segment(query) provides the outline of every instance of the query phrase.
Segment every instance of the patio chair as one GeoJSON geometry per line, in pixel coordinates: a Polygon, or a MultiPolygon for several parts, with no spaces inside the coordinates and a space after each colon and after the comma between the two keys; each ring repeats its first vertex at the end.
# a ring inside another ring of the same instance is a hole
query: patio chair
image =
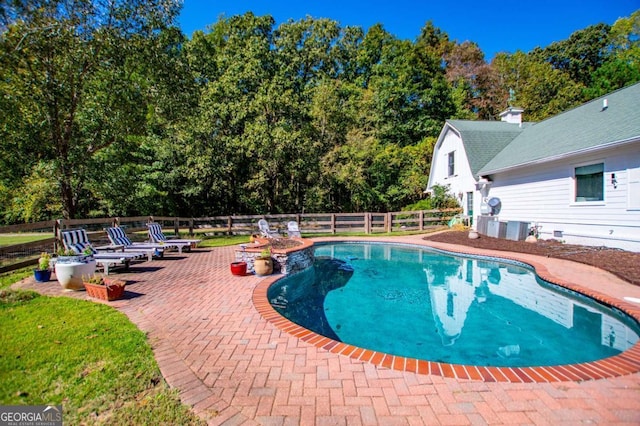
{"type": "Polygon", "coordinates": [[[125,252],[141,252],[146,253],[149,261],[151,261],[154,256],[163,258],[165,246],[160,244],[132,242],[127,236],[124,230],[119,227],[109,227],[105,229],[109,239],[114,248],[122,247],[125,252]]]}
{"type": "Polygon", "coordinates": [[[259,219],[258,224],[259,228],[262,235],[267,238],[277,238],[281,236],[277,231],[272,231],[269,229],[269,225],[267,221],[264,219],[259,219]]]}
{"type": "Polygon", "coordinates": [[[301,238],[301,234],[297,221],[289,221],[287,225],[288,229],[287,233],[288,237],[296,237],[301,238]]]}
{"type": "Polygon", "coordinates": [[[94,248],[89,241],[87,233],[84,229],[74,229],[72,230],[61,230],[60,233],[63,244],[67,250],[71,250],[78,255],[86,254],[88,251],[98,265],[102,266],[105,275],[109,275],[109,268],[117,265],[121,265],[128,269],[131,261],[140,259],[146,257],[146,252],[105,251],[113,249],[107,247],[103,248],[94,248]],[[106,250],[101,252],[97,249],[106,250]]]}
{"type": "Polygon", "coordinates": [[[178,249],[179,253],[182,253],[183,249],[186,251],[190,251],[192,247],[197,247],[195,246],[202,241],[198,239],[187,239],[171,238],[167,238],[162,231],[161,225],[158,223],[152,222],[147,224],[150,241],[153,243],[165,245],[163,246],[168,247],[174,247],[178,249]]]}

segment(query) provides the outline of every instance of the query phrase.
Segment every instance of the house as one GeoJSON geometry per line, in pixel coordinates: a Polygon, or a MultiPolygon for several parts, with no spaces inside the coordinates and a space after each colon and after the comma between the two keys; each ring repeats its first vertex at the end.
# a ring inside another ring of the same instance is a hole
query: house
{"type": "Polygon", "coordinates": [[[540,239],[554,238],[568,243],[614,247],[640,252],[640,83],[619,90],[538,123],[522,123],[523,109],[511,107],[501,114],[501,122],[447,120],[435,145],[427,192],[435,185],[448,185],[451,193],[458,197],[466,215],[472,218],[475,226],[487,216],[500,222],[519,221],[538,226],[540,239]]]}

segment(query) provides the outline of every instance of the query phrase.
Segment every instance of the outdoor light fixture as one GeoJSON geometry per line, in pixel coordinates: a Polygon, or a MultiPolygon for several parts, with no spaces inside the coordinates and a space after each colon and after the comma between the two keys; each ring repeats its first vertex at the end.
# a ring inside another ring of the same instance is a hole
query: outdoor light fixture
{"type": "Polygon", "coordinates": [[[476,182],[475,186],[476,190],[480,192],[483,198],[487,197],[492,183],[489,179],[482,177],[476,182]]]}
{"type": "Polygon", "coordinates": [[[618,183],[614,172],[613,174],[612,172],[611,177],[611,184],[613,185],[614,189],[617,189],[617,183],[618,183]]]}

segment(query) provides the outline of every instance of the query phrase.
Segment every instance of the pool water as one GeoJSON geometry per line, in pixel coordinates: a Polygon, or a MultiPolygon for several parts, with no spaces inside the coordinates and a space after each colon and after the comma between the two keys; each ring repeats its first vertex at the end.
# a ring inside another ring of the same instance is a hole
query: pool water
{"type": "Polygon", "coordinates": [[[291,321],[329,338],[363,348],[399,356],[439,362],[484,366],[539,366],[581,363],[613,356],[633,346],[638,340],[640,330],[635,320],[615,310],[610,309],[591,299],[540,280],[526,265],[489,258],[456,256],[412,246],[374,243],[333,243],[318,245],[315,251],[316,261],[313,268],[278,281],[268,289],[268,298],[276,310],[291,321]]]}

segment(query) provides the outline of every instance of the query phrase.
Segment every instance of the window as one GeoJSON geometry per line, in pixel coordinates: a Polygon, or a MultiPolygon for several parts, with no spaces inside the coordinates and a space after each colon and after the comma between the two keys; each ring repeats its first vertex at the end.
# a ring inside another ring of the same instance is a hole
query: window
{"type": "Polygon", "coordinates": [[[448,154],[448,176],[453,176],[455,173],[455,158],[454,153],[455,155],[455,151],[453,151],[448,154]]]}
{"type": "Polygon", "coordinates": [[[576,202],[597,201],[603,201],[604,185],[604,176],[603,172],[604,168],[604,163],[599,163],[585,166],[575,167],[575,173],[576,191],[575,200],[576,202]]]}

